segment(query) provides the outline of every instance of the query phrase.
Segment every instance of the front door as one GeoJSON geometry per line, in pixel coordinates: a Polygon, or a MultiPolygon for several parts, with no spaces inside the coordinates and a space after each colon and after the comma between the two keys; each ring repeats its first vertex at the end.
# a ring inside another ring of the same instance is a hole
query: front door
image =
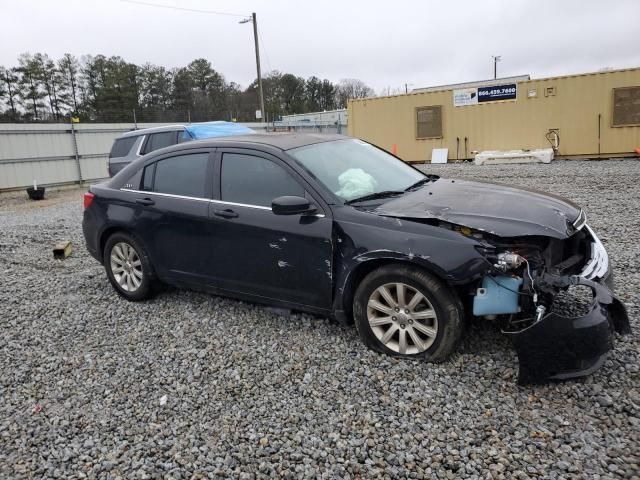
{"type": "Polygon", "coordinates": [[[219,189],[210,206],[210,213],[214,226],[214,238],[212,242],[215,276],[224,289],[270,299],[328,309],[331,305],[332,281],[332,220],[305,188],[305,182],[279,158],[249,150],[228,149],[222,151],[218,169],[219,189]],[[271,210],[271,200],[284,195],[307,196],[319,209],[312,214],[276,215],[271,210]]]}

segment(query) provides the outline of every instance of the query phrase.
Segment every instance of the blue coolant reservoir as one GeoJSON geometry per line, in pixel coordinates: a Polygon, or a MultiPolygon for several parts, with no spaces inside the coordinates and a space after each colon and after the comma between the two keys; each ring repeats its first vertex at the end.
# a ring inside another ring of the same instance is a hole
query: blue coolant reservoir
{"type": "Polygon", "coordinates": [[[487,276],[483,278],[482,287],[478,289],[473,302],[473,314],[477,316],[506,314],[511,314],[520,312],[518,293],[523,282],[522,278],[506,276],[487,276]]]}

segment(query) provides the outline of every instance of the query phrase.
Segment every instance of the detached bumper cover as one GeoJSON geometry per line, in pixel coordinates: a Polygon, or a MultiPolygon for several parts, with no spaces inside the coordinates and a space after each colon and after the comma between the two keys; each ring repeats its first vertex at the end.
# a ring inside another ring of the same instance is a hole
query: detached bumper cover
{"type": "Polygon", "coordinates": [[[554,379],[558,380],[589,375],[600,367],[606,358],[607,353],[613,348],[613,331],[623,334],[631,333],[629,321],[624,304],[617,299],[606,286],[578,276],[571,277],[553,277],[552,282],[559,287],[565,287],[571,285],[584,285],[593,289],[594,299],[589,313],[581,317],[566,317],[550,312],[538,322],[518,332],[504,332],[511,338],[519,359],[519,376],[518,380],[519,384],[542,383],[554,379]]]}

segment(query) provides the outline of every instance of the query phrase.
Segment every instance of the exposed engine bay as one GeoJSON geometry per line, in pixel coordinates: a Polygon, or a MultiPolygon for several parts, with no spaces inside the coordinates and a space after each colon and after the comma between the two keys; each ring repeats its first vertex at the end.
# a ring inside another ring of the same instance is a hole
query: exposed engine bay
{"type": "Polygon", "coordinates": [[[487,262],[487,274],[470,286],[467,294],[472,297],[472,312],[474,316],[498,322],[503,332],[512,338],[520,360],[520,383],[537,383],[550,379],[558,379],[587,375],[599,367],[612,346],[610,331],[615,330],[621,333],[629,333],[630,329],[624,305],[611,293],[612,277],[607,253],[594,231],[585,224],[586,219],[582,213],[574,225],[574,233],[565,239],[539,236],[518,237],[505,239],[489,233],[439,221],[438,226],[456,231],[481,242],[479,249],[487,262]],[[565,292],[573,286],[585,287],[591,291],[590,307],[586,315],[580,317],[569,315],[556,309],[555,301],[560,292],[565,292]],[[586,359],[580,350],[583,346],[589,353],[586,359]],[[580,358],[580,365],[576,368],[576,358],[580,358]],[[593,329],[602,331],[595,335],[593,329]]]}
{"type": "MultiPolygon", "coordinates": [[[[624,306],[612,291],[613,278],[608,255],[602,243],[586,222],[586,214],[578,205],[562,197],[528,188],[467,180],[430,177],[423,187],[403,194],[387,192],[391,197],[361,203],[361,212],[387,218],[398,234],[373,235],[360,245],[354,245],[354,261],[363,262],[380,258],[405,260],[419,265],[445,279],[460,299],[466,318],[472,321],[480,319],[493,321],[512,342],[518,355],[520,383],[541,383],[551,380],[585,376],[597,370],[613,347],[614,333],[630,333],[629,320],[624,306]],[[432,227],[422,230],[415,226],[420,224],[432,227]]],[[[349,226],[351,238],[357,236],[349,226]]]]}

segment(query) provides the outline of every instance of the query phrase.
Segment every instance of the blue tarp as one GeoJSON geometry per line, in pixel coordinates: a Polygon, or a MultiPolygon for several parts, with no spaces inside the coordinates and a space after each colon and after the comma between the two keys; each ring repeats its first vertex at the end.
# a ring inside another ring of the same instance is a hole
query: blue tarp
{"type": "Polygon", "coordinates": [[[255,131],[243,125],[231,122],[219,121],[214,121],[210,122],[206,122],[192,124],[184,126],[186,130],[195,140],[216,137],[251,134],[256,133],[255,131]]]}

